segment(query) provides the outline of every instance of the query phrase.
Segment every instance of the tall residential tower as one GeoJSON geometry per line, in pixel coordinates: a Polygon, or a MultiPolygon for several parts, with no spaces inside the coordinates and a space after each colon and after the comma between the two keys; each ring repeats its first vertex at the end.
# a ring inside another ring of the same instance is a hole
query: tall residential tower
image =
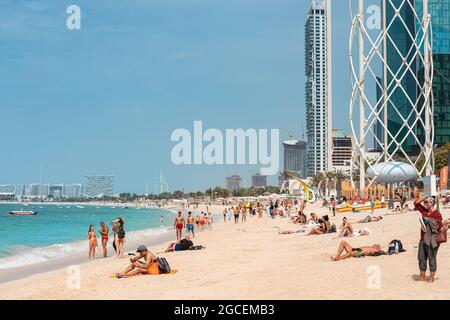
{"type": "Polygon", "coordinates": [[[331,54],[331,0],[313,0],[308,13],[307,21],[305,27],[305,71],[307,78],[305,89],[305,95],[307,126],[308,145],[307,166],[307,175],[312,176],[318,172],[324,172],[331,169],[332,157],[332,81],[331,54]]]}

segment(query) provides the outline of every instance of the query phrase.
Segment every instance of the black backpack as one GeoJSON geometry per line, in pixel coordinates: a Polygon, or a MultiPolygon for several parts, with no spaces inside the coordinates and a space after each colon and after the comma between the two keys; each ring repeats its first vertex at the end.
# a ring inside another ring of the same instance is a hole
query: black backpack
{"type": "Polygon", "coordinates": [[[171,272],[171,268],[166,259],[166,258],[162,257],[164,258],[157,257],[159,258],[156,259],[158,263],[158,267],[160,274],[167,274],[171,272]]]}
{"type": "Polygon", "coordinates": [[[401,253],[407,251],[403,249],[403,246],[400,240],[393,240],[389,243],[388,250],[388,254],[396,254],[401,253]]]}

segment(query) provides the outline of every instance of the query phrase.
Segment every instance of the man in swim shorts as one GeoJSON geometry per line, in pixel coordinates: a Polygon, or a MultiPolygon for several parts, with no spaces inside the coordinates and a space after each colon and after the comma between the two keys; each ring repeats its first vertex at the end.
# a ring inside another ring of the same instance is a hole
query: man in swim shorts
{"type": "Polygon", "coordinates": [[[137,248],[136,252],[139,254],[134,257],[129,259],[131,263],[124,271],[120,273],[116,273],[116,276],[120,278],[133,276],[139,274],[152,274],[156,272],[154,263],[156,263],[156,270],[158,269],[156,259],[158,258],[144,246],[142,245],[137,248]],[[138,261],[143,258],[146,261],[138,261]]]}
{"type": "Polygon", "coordinates": [[[195,237],[194,230],[194,224],[195,220],[191,212],[188,213],[186,233],[188,234],[192,234],[193,239],[195,237]]]}
{"type": "Polygon", "coordinates": [[[175,218],[174,224],[174,228],[176,231],[176,233],[177,241],[181,240],[182,236],[182,231],[185,227],[185,220],[181,212],[178,212],[178,214],[175,218]]]}

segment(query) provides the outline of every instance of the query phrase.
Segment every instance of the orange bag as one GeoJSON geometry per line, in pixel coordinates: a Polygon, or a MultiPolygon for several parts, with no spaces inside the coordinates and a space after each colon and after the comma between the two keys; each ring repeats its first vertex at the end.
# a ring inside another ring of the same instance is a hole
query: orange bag
{"type": "Polygon", "coordinates": [[[157,261],[153,261],[155,262],[151,262],[147,270],[148,270],[148,274],[153,275],[159,275],[159,266],[157,261]]]}

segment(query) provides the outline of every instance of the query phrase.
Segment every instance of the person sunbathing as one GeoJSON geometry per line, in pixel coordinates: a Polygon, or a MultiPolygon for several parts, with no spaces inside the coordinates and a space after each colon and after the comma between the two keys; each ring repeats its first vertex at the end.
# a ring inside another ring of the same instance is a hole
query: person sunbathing
{"type": "Polygon", "coordinates": [[[345,216],[343,219],[343,222],[341,226],[341,231],[338,237],[353,237],[353,228],[351,224],[347,219],[345,216]]]}
{"type": "Polygon", "coordinates": [[[306,215],[302,214],[304,213],[299,212],[298,215],[292,218],[292,222],[295,224],[305,224],[307,220],[306,215]]]}
{"type": "Polygon", "coordinates": [[[190,236],[188,235],[186,235],[185,239],[181,239],[181,240],[175,243],[171,243],[165,251],[166,253],[171,252],[184,251],[188,250],[193,246],[193,242],[190,240],[190,236]]]}
{"type": "Polygon", "coordinates": [[[116,273],[117,278],[129,277],[134,276],[140,274],[152,274],[155,272],[157,272],[158,268],[156,260],[158,258],[153,253],[148,250],[145,246],[142,245],[137,248],[136,252],[139,254],[134,257],[129,259],[131,263],[124,271],[120,273],[116,273]],[[142,257],[145,261],[139,261],[142,257]],[[154,269],[156,262],[156,271],[154,269]]]}
{"type": "Polygon", "coordinates": [[[358,224],[370,223],[382,221],[380,220],[384,219],[380,216],[378,217],[374,217],[368,216],[364,218],[364,219],[356,221],[353,221],[353,223],[358,224]]]}
{"type": "Polygon", "coordinates": [[[328,229],[327,226],[326,222],[322,219],[320,219],[319,222],[319,226],[315,228],[311,229],[311,231],[306,235],[310,236],[315,235],[319,235],[326,234],[328,229]]]}
{"type": "Polygon", "coordinates": [[[370,246],[366,246],[358,248],[354,248],[349,244],[345,241],[341,241],[338,251],[335,257],[331,257],[331,261],[338,261],[350,258],[358,258],[370,256],[376,256],[385,254],[385,252],[381,250],[381,246],[376,244],[370,246]]]}
{"type": "Polygon", "coordinates": [[[311,222],[318,223],[318,219],[319,220],[317,215],[315,213],[311,213],[310,215],[310,219],[308,219],[307,223],[313,221],[311,222]]]}
{"type": "Polygon", "coordinates": [[[294,234],[303,233],[306,231],[304,230],[291,231],[289,230],[281,230],[280,227],[277,226],[273,228],[279,229],[278,230],[278,233],[281,235],[287,235],[294,234]]]}

